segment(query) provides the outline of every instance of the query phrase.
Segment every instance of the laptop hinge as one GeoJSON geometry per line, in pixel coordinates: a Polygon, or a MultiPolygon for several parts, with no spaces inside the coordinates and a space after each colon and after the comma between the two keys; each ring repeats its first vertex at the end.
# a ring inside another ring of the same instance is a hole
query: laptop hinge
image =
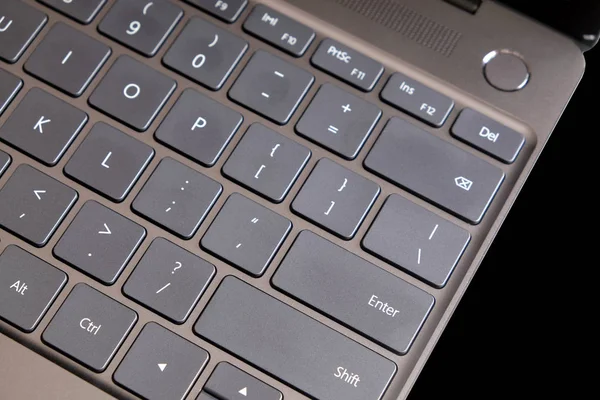
{"type": "Polygon", "coordinates": [[[473,14],[478,10],[481,4],[482,0],[445,0],[445,1],[470,13],[473,14]]]}

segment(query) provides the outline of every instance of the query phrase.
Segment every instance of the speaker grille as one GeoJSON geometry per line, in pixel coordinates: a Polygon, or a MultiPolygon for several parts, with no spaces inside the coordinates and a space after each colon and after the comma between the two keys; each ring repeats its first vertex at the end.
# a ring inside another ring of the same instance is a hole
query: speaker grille
{"type": "Polygon", "coordinates": [[[457,45],[461,37],[461,33],[438,23],[420,14],[395,0],[331,0],[379,24],[397,32],[422,46],[437,52],[447,57],[450,56],[457,45]]]}

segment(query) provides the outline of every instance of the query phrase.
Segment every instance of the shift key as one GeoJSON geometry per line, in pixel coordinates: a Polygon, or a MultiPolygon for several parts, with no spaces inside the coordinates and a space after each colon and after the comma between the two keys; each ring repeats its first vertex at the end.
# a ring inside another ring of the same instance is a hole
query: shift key
{"type": "Polygon", "coordinates": [[[197,334],[312,398],[323,400],[380,400],[384,394],[397,369],[394,363],[278,300],[234,277],[228,275],[223,281],[194,327],[197,334]]]}
{"type": "Polygon", "coordinates": [[[364,162],[366,168],[417,195],[435,204],[472,224],[479,224],[506,176],[501,169],[462,149],[399,118],[391,118],[364,162]]]}
{"type": "Polygon", "coordinates": [[[310,231],[301,232],[273,278],[273,285],[291,296],[337,320],[400,355],[406,354],[434,305],[433,296],[357,256],[310,231]]]}

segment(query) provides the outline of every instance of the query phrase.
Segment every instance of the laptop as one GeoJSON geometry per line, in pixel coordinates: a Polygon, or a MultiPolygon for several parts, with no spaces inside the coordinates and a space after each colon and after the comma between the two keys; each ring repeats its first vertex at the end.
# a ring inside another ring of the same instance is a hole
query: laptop
{"type": "Polygon", "coordinates": [[[595,46],[600,30],[599,6],[585,1],[544,5],[468,0],[2,0],[0,8],[0,398],[262,400],[303,399],[339,400],[405,399],[489,248],[584,72],[583,52],[595,46]]]}

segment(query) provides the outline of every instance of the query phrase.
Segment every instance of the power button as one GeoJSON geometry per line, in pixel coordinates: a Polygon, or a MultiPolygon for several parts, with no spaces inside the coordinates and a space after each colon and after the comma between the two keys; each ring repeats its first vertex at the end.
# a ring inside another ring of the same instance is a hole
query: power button
{"type": "Polygon", "coordinates": [[[486,79],[490,85],[499,90],[509,92],[521,90],[526,86],[530,78],[530,73],[527,65],[522,57],[518,54],[509,50],[498,50],[488,53],[483,60],[483,71],[486,79]]]}

